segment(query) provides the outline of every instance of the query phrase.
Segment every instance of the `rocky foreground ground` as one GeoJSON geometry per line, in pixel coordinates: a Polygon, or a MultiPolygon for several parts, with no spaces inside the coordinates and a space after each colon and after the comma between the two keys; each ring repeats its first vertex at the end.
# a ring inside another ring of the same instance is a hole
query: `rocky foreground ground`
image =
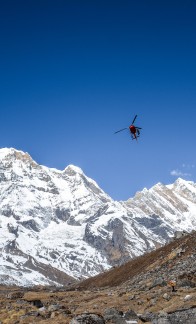
{"type": "Polygon", "coordinates": [[[176,239],[166,246],[144,255],[131,261],[120,267],[116,268],[92,278],[68,287],[57,288],[55,287],[40,287],[28,288],[0,286],[0,324],[8,324],[53,323],[77,324],[79,323],[94,324],[114,323],[118,324],[125,323],[129,324],[133,323],[174,324],[196,324],[196,231],[183,237],[176,239]],[[169,280],[177,280],[176,291],[172,292],[172,288],[168,284],[169,280]]]}

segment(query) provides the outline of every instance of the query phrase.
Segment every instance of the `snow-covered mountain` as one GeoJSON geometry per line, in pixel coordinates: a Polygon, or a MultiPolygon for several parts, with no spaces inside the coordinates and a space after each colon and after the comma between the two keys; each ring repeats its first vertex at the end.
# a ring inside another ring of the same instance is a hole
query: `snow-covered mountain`
{"type": "Polygon", "coordinates": [[[195,216],[196,210],[196,184],[179,179],[172,185],[166,186],[158,184],[149,190],[145,189],[134,197],[125,202],[116,202],[103,191],[99,187],[96,182],[86,176],[79,167],[70,165],[62,171],[45,167],[38,164],[26,153],[10,148],[0,149],[0,283],[22,285],[45,284],[62,284],[66,282],[95,275],[115,265],[119,265],[130,259],[163,244],[171,238],[176,230],[185,230],[190,231],[196,228],[195,216]]]}

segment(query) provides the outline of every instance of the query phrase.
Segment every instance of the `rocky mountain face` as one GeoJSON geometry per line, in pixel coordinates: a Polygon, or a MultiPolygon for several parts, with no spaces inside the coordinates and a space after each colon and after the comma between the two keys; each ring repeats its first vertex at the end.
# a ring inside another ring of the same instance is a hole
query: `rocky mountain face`
{"type": "Polygon", "coordinates": [[[93,276],[110,268],[124,263],[132,258],[159,247],[171,239],[176,231],[185,230],[189,232],[196,227],[196,183],[179,179],[172,185],[165,186],[159,183],[149,190],[145,189],[126,202],[118,202],[111,199],[93,180],[86,176],[80,168],[70,165],[62,171],[45,167],[38,164],[26,153],[12,149],[0,149],[0,283],[21,285],[26,286],[38,284],[46,285],[71,283],[76,280],[93,276]]]}

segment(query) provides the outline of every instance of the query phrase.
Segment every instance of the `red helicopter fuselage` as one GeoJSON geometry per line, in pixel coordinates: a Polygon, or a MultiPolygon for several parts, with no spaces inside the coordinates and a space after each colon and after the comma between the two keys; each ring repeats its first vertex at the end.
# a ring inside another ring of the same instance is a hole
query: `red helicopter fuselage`
{"type": "Polygon", "coordinates": [[[129,127],[131,134],[134,134],[132,135],[136,134],[136,127],[134,125],[130,125],[129,127]]]}
{"type": "Polygon", "coordinates": [[[133,139],[137,139],[136,131],[136,127],[134,125],[130,125],[129,128],[130,132],[133,136],[133,139]]]}

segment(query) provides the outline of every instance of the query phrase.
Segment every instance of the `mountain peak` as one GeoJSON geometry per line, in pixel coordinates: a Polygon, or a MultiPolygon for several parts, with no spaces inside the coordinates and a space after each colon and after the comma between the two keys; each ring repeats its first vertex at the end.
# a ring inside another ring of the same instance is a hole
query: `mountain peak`
{"type": "Polygon", "coordinates": [[[9,148],[5,147],[7,148],[1,148],[0,151],[0,157],[1,159],[6,157],[10,155],[14,155],[17,151],[17,153],[21,152],[19,153],[24,153],[24,152],[17,150],[14,148],[9,148]]]}
{"type": "Polygon", "coordinates": [[[177,181],[176,179],[175,184],[187,184],[185,183],[190,182],[186,180],[179,177],[178,179],[177,177],[177,181]]]}
{"type": "Polygon", "coordinates": [[[76,173],[83,174],[83,172],[81,168],[71,164],[67,166],[64,170],[65,172],[72,173],[76,173]]]}
{"type": "Polygon", "coordinates": [[[36,164],[37,164],[27,152],[24,152],[20,150],[16,150],[15,148],[1,148],[0,151],[0,160],[6,160],[11,159],[16,160],[20,160],[24,162],[30,162],[36,164]]]}

